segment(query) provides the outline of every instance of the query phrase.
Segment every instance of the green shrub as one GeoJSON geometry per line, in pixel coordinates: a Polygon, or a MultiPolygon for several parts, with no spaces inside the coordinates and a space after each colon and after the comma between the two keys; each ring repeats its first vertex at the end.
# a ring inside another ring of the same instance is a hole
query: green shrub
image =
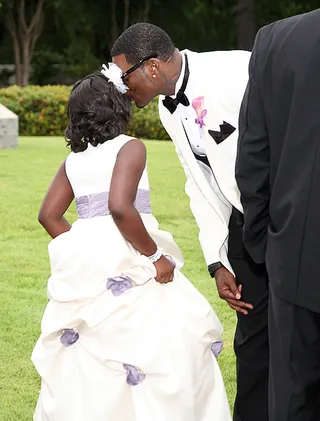
{"type": "Polygon", "coordinates": [[[163,127],[159,117],[158,110],[158,98],[151,102],[147,107],[140,109],[134,106],[133,109],[133,117],[130,125],[128,134],[137,137],[148,139],[166,140],[170,139],[167,133],[163,127]]]}
{"type": "Polygon", "coordinates": [[[37,135],[42,136],[55,136],[62,135],[66,126],[68,121],[67,116],[67,103],[70,92],[70,88],[65,86],[47,86],[43,87],[30,85],[22,88],[15,86],[0,90],[0,103],[1,103],[19,116],[19,131],[20,135],[24,135],[33,136],[37,135]]]}
{"type": "MultiPolygon", "coordinates": [[[[62,136],[68,123],[67,112],[67,105],[71,87],[67,86],[54,85],[50,86],[36,86],[30,85],[26,87],[13,86],[8,88],[0,89],[0,103],[1,103],[19,116],[19,129],[20,135],[35,136],[62,136]]],[[[169,139],[159,119],[156,98],[148,107],[141,109],[134,107],[133,112],[133,117],[127,134],[137,137],[162,140],[169,139]]]]}

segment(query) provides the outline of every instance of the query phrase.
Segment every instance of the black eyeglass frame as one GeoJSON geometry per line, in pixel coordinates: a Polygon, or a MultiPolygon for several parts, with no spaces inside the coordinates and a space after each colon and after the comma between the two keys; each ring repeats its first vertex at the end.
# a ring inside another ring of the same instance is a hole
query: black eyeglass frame
{"type": "Polygon", "coordinates": [[[135,71],[144,63],[149,60],[153,58],[157,58],[158,56],[158,54],[153,54],[144,58],[137,63],[131,67],[125,72],[121,75],[122,80],[128,76],[130,74],[135,71]]]}

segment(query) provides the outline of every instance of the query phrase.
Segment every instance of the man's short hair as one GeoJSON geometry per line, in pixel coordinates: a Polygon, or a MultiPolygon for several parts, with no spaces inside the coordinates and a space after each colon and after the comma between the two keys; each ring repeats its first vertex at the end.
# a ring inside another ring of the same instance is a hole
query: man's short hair
{"type": "Polygon", "coordinates": [[[112,58],[113,57],[124,54],[128,63],[130,64],[134,64],[151,55],[155,54],[160,61],[167,61],[172,56],[175,48],[171,39],[165,31],[154,25],[147,23],[137,23],[125,30],[115,42],[111,51],[112,58]]]}

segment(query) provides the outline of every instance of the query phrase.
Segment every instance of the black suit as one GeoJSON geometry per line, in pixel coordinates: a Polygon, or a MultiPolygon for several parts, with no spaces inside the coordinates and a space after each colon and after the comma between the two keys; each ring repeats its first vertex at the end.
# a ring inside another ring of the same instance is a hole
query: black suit
{"type": "Polygon", "coordinates": [[[320,252],[320,9],[310,13],[283,20],[261,29],[257,35],[249,67],[249,81],[242,105],[239,123],[239,142],[236,175],[244,208],[244,240],[248,251],[257,263],[266,262],[269,276],[270,290],[269,326],[271,360],[270,371],[270,421],[320,421],[320,281],[319,276],[320,252]]]}

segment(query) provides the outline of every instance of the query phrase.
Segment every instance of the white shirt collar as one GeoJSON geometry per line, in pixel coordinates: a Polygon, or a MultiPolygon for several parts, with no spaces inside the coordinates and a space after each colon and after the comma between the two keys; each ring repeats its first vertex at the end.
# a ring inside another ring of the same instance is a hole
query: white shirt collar
{"type": "Polygon", "coordinates": [[[181,53],[180,51],[180,53],[182,60],[182,65],[180,75],[176,83],[175,88],[175,94],[173,96],[175,97],[180,89],[182,85],[184,77],[185,71],[185,57],[184,53],[181,53]]]}

